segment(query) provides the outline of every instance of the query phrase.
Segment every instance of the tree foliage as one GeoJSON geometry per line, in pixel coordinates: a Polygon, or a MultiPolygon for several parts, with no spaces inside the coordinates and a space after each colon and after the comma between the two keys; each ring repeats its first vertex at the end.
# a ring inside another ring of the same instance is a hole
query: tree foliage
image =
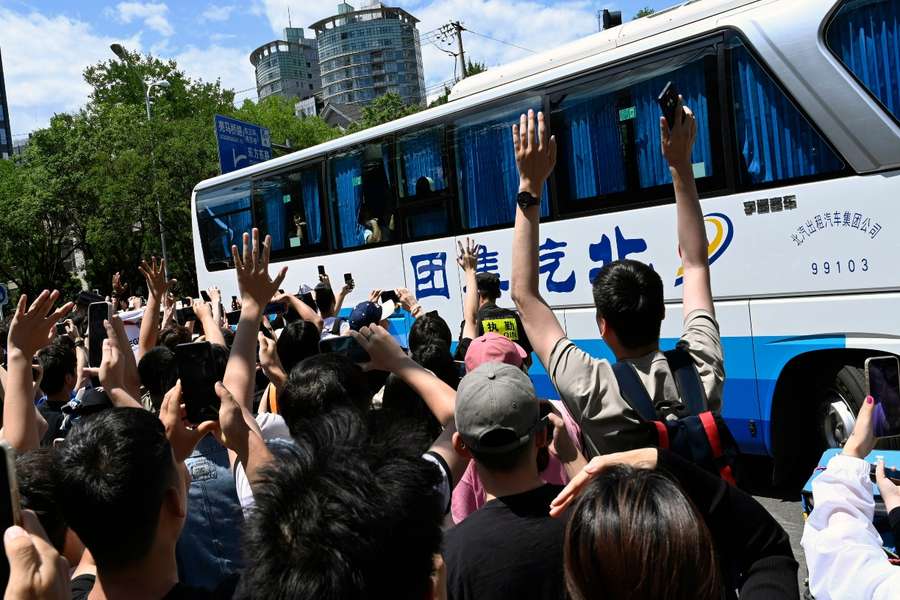
{"type": "MultiPolygon", "coordinates": [[[[465,76],[468,77],[487,71],[486,63],[475,61],[474,63],[470,58],[467,62],[465,76]]],[[[450,87],[445,84],[444,89],[442,94],[429,104],[429,108],[446,104],[449,100],[449,96],[452,91],[450,87]]]]}
{"type": "Polygon", "coordinates": [[[648,6],[641,9],[635,14],[634,19],[638,19],[655,14],[656,10],[648,6]]]}

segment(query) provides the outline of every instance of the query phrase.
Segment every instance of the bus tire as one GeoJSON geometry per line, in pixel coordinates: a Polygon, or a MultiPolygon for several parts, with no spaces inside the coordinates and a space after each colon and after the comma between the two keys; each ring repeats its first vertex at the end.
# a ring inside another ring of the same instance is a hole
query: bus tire
{"type": "Polygon", "coordinates": [[[831,369],[818,381],[816,393],[817,403],[817,419],[818,431],[823,449],[838,447],[842,447],[853,430],[856,415],[866,396],[866,388],[863,368],[849,365],[840,365],[835,369],[831,369]]]}

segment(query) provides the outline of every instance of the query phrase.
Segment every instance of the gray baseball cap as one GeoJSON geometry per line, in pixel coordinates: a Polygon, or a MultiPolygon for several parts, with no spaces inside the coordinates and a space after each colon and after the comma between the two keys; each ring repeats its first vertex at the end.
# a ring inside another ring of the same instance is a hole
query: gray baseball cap
{"type": "Polygon", "coordinates": [[[457,430],[467,446],[477,452],[492,454],[505,453],[520,447],[529,441],[540,422],[540,408],[532,382],[522,370],[506,363],[492,362],[482,365],[467,374],[461,381],[457,391],[455,414],[457,430]]]}

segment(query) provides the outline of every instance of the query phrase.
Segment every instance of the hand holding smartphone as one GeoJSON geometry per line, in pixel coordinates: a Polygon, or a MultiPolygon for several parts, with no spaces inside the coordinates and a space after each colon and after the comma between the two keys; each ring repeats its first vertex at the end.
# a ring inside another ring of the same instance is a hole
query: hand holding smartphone
{"type": "Polygon", "coordinates": [[[112,304],[105,302],[97,302],[89,305],[88,313],[89,361],[90,367],[99,368],[102,361],[102,350],[103,340],[107,338],[104,322],[110,319],[112,315],[112,304]]]}
{"type": "Polygon", "coordinates": [[[211,344],[207,342],[179,344],[175,350],[176,364],[182,387],[182,396],[186,409],[188,421],[195,424],[211,420],[218,420],[220,401],[215,391],[215,384],[217,380],[214,357],[211,344]]]}
{"type": "Polygon", "coordinates": [[[330,353],[343,354],[356,364],[364,364],[370,362],[371,358],[367,351],[358,343],[356,339],[350,336],[341,336],[325,339],[320,341],[319,348],[321,353],[330,353]]]}
{"type": "Polygon", "coordinates": [[[684,114],[676,115],[679,104],[679,93],[674,83],[669,81],[660,94],[657,101],[667,122],[670,132],[676,122],[676,118],[683,119],[684,114]]]}
{"type": "Polygon", "coordinates": [[[873,417],[875,437],[891,437],[900,435],[900,359],[895,356],[871,357],[865,361],[865,377],[868,395],[873,397],[876,405],[873,417]]]}

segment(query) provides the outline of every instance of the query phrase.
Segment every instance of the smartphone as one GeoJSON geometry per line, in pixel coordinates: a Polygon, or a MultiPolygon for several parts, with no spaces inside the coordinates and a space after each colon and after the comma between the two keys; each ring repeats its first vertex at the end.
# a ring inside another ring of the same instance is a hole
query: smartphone
{"type": "MultiPolygon", "coordinates": [[[[3,455],[0,470],[3,481],[0,481],[0,524],[3,530],[14,525],[22,526],[19,494],[15,468],[15,450],[5,441],[0,443],[3,455]]],[[[10,572],[9,564],[5,554],[2,555],[2,571],[0,571],[0,584],[5,589],[8,583],[10,572]]]]}
{"type": "Polygon", "coordinates": [[[176,310],[176,320],[180,325],[184,325],[188,322],[197,320],[196,315],[192,306],[188,305],[188,306],[176,310]]]}
{"type": "Polygon", "coordinates": [[[104,322],[112,317],[112,304],[105,302],[97,302],[89,305],[88,314],[88,334],[89,356],[89,366],[96,368],[100,367],[102,360],[102,350],[103,340],[107,338],[104,322]]]}
{"type": "Polygon", "coordinates": [[[226,313],[226,321],[228,325],[232,326],[236,326],[239,322],[241,314],[240,309],[236,311],[231,311],[226,313]]]}
{"type": "Polygon", "coordinates": [[[324,265],[318,265],[318,273],[320,277],[323,276],[325,276],[326,273],[324,265]]]}
{"type": "Polygon", "coordinates": [[[59,336],[63,336],[67,335],[67,331],[65,322],[58,322],[55,326],[56,335],[59,336]]]}
{"type": "Polygon", "coordinates": [[[285,305],[282,303],[275,302],[273,303],[268,303],[265,308],[264,315],[279,315],[284,314],[285,310],[285,305]]]}
{"type": "MultiPolygon", "coordinates": [[[[900,484],[900,471],[891,467],[885,466],[885,476],[896,484],[900,484]]],[[[872,482],[876,482],[876,464],[870,464],[870,478],[872,482]]]]}
{"type": "Polygon", "coordinates": [[[383,304],[390,301],[396,303],[394,304],[399,304],[399,298],[395,290],[383,291],[380,296],[381,302],[383,304]]]}
{"type": "Polygon", "coordinates": [[[658,98],[658,103],[665,117],[670,131],[674,126],[677,118],[683,115],[676,115],[679,102],[679,93],[674,83],[669,81],[660,94],[658,98]]]}
{"type": "Polygon", "coordinates": [[[209,295],[205,290],[201,290],[200,293],[202,298],[205,302],[210,303],[211,299],[209,295]]]}
{"type": "Polygon", "coordinates": [[[331,353],[342,354],[346,356],[352,361],[359,364],[366,363],[371,360],[369,355],[356,340],[356,339],[350,336],[339,336],[326,339],[320,341],[319,348],[321,353],[331,353]]]}
{"type": "Polygon", "coordinates": [[[175,351],[176,364],[182,387],[182,400],[185,405],[188,421],[194,424],[209,420],[218,420],[220,401],[215,392],[215,384],[217,379],[212,347],[209,341],[177,345],[175,351]]]}
{"type": "Polygon", "coordinates": [[[890,437],[900,435],[900,358],[893,356],[871,357],[865,361],[865,376],[867,393],[874,398],[876,403],[873,419],[876,437],[890,437]]]}

